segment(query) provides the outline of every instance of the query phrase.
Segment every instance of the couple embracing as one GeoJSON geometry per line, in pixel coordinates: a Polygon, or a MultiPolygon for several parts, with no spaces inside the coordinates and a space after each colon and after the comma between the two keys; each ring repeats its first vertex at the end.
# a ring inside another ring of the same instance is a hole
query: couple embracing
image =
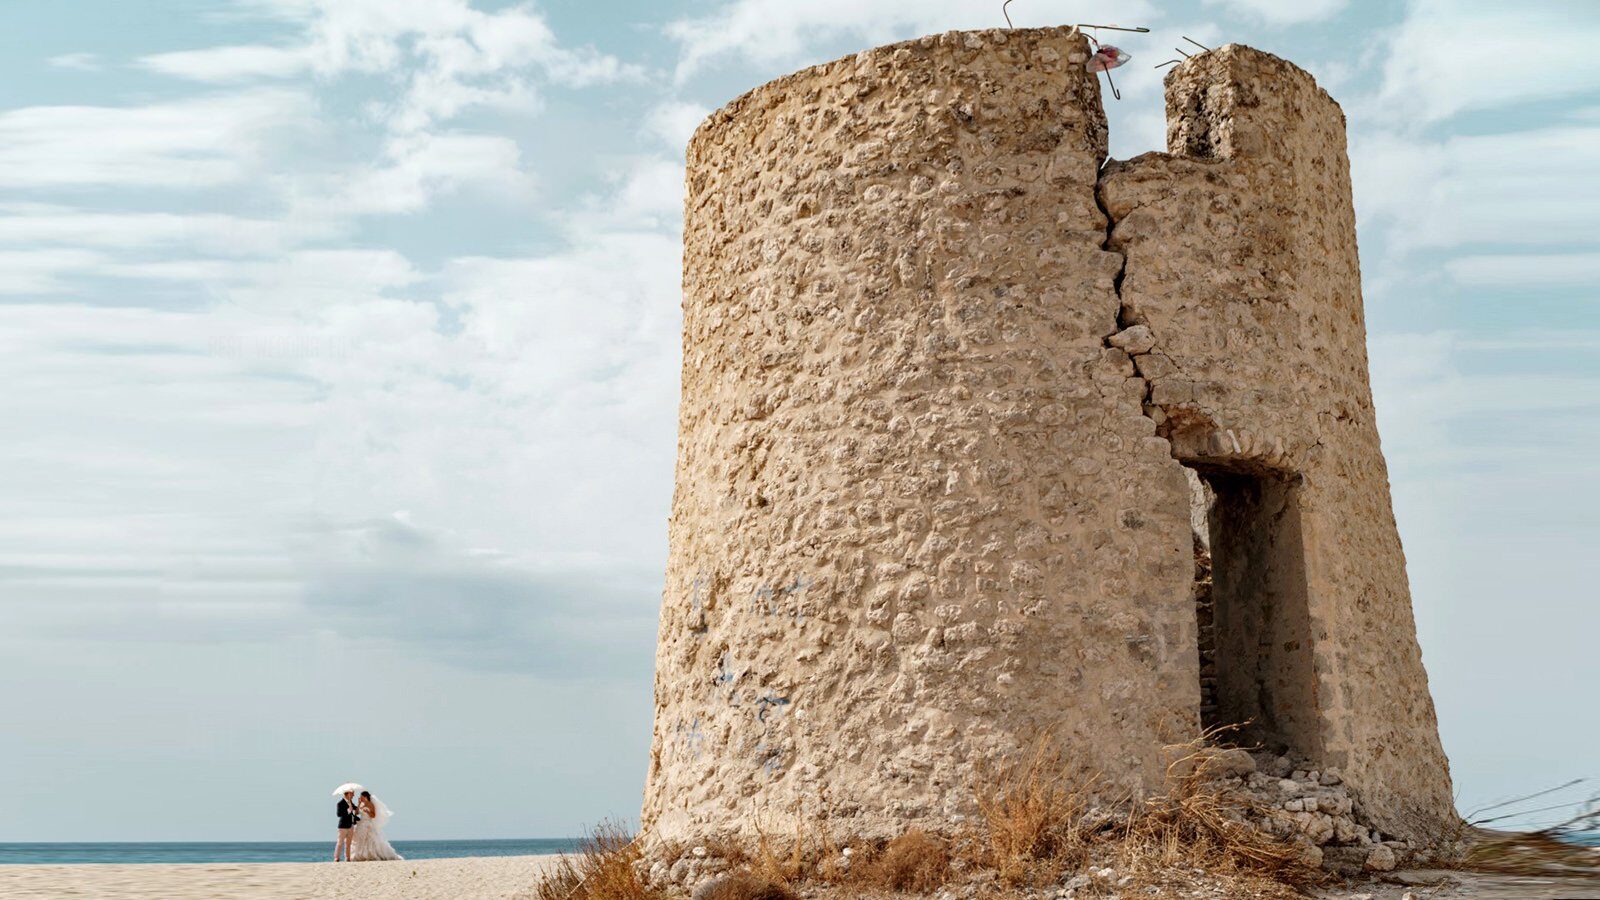
{"type": "Polygon", "coordinates": [[[335,790],[334,794],[341,797],[336,806],[338,821],[338,835],[333,861],[364,861],[397,860],[403,859],[383,836],[382,829],[393,813],[359,784],[347,783],[335,790]]]}

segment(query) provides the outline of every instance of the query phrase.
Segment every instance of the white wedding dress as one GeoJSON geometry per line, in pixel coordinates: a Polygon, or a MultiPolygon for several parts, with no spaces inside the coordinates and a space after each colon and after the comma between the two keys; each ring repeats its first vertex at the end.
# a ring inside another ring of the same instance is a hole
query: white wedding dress
{"type": "Polygon", "coordinates": [[[398,860],[403,858],[389,843],[383,836],[383,829],[392,814],[383,802],[374,797],[373,801],[377,816],[362,816],[355,826],[351,844],[349,858],[353,861],[375,861],[398,860]]]}

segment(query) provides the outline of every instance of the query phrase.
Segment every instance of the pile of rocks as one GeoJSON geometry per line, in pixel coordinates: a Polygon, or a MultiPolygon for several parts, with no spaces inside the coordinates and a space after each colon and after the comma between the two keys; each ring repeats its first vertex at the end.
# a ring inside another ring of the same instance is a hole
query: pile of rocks
{"type": "Polygon", "coordinates": [[[1220,755],[1211,768],[1217,782],[1248,800],[1253,809],[1249,817],[1256,826],[1273,835],[1289,839],[1304,848],[1303,862],[1341,872],[1363,871],[1386,872],[1407,861],[1421,861],[1427,855],[1420,849],[1364,825],[1337,768],[1316,769],[1312,764],[1281,755],[1230,750],[1220,755]]]}
{"type": "Polygon", "coordinates": [[[650,887],[659,891],[679,891],[687,893],[696,886],[706,883],[714,876],[726,873],[733,868],[729,860],[713,855],[705,846],[695,846],[670,859],[656,858],[647,858],[635,864],[639,875],[650,887]]]}

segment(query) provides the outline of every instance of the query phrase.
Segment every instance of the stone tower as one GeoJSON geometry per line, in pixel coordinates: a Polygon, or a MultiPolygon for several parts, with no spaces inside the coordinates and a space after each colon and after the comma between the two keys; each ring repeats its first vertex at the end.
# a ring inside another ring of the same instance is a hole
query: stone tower
{"type": "Polygon", "coordinates": [[[978,770],[1050,728],[1075,763],[1115,790],[1159,787],[1167,751],[1211,724],[1246,723],[1242,739],[1342,769],[1365,821],[1393,835],[1425,840],[1454,822],[1449,778],[1422,665],[1372,406],[1342,111],[1305,72],[1271,55],[1233,45],[1190,58],[1167,76],[1168,152],[1106,165],[1106,121],[1084,38],[1064,28],[950,33],[871,50],[776,80],[735,100],[701,125],[688,150],[681,431],[657,666],[655,735],[642,822],[663,839],[826,821],[838,833],[890,836],[913,825],[942,829],[969,812],[978,770]],[[1192,515],[1207,524],[1215,581],[1200,625],[1192,515]]]}

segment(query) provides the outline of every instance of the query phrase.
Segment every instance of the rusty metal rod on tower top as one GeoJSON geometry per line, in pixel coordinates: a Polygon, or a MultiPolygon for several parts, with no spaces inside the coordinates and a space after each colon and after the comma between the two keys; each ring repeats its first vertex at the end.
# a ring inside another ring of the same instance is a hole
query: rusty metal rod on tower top
{"type": "MultiPolygon", "coordinates": [[[[1083,23],[1079,23],[1074,27],[1081,28],[1091,28],[1113,30],[1138,33],[1148,33],[1149,29],[1145,27],[1126,27],[1111,25],[1099,25],[1083,23]]],[[[1010,19],[1007,8],[1012,0],[1004,0],[1002,7],[1002,12],[1007,22],[1008,27],[1013,28],[1015,27],[1010,19]]]]}

